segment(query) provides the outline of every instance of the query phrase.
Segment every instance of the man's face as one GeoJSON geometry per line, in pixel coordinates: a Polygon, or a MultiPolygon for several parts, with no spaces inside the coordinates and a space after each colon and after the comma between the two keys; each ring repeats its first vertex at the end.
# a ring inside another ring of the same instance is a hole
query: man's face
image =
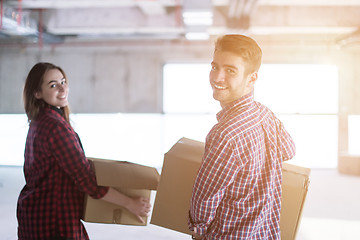
{"type": "Polygon", "coordinates": [[[253,85],[258,77],[256,72],[245,75],[246,70],[246,66],[244,60],[236,54],[226,51],[221,51],[217,50],[214,54],[212,64],[211,62],[212,68],[210,74],[210,83],[213,90],[213,98],[218,101],[219,101],[222,107],[234,101],[251,92],[253,85]]]}

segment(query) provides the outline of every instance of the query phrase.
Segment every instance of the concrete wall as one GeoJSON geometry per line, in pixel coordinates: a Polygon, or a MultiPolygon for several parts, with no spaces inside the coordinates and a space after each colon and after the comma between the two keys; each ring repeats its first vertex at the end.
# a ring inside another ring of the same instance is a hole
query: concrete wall
{"type": "MultiPolygon", "coordinates": [[[[172,62],[210,62],[213,47],[210,43],[189,45],[181,44],[148,44],[143,46],[139,44],[130,44],[110,47],[86,46],[60,46],[55,48],[45,47],[40,50],[36,47],[20,48],[12,47],[8,48],[0,46],[0,113],[23,113],[22,98],[22,88],[28,72],[37,61],[49,61],[62,67],[68,75],[70,86],[70,101],[72,112],[78,113],[97,112],[101,113],[108,112],[152,112],[157,113],[162,112],[162,68],[165,63],[172,62]]],[[[331,45],[312,44],[307,45],[285,44],[261,40],[260,44],[263,49],[263,63],[300,63],[333,64],[339,67],[340,93],[339,114],[360,114],[360,67],[360,48],[347,48],[341,49],[331,45]]]]}
{"type": "Polygon", "coordinates": [[[167,62],[184,62],[193,61],[210,62],[211,53],[211,46],[206,47],[202,46],[187,48],[183,46],[179,47],[158,45],[147,46],[135,45],[137,46],[127,45],[118,47],[101,47],[93,46],[81,47],[65,46],[54,48],[43,47],[40,51],[37,47],[19,48],[0,48],[0,113],[23,113],[22,98],[22,90],[27,75],[32,66],[39,61],[45,61],[53,63],[62,67],[68,76],[70,87],[70,94],[69,99],[72,112],[77,113],[90,113],[94,112],[101,113],[113,112],[156,113],[162,112],[162,66],[167,62]]]}

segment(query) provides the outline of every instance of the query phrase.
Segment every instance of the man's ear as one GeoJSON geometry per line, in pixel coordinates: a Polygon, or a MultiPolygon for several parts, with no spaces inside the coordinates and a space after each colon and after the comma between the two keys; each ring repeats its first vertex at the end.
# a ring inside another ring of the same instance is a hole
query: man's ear
{"type": "Polygon", "coordinates": [[[34,94],[35,98],[40,99],[42,98],[42,95],[40,91],[39,91],[34,94]]]}
{"type": "Polygon", "coordinates": [[[258,76],[258,72],[254,72],[250,74],[249,74],[248,78],[249,78],[248,82],[248,86],[249,88],[253,88],[253,85],[254,87],[256,80],[257,82],[258,76]]]}

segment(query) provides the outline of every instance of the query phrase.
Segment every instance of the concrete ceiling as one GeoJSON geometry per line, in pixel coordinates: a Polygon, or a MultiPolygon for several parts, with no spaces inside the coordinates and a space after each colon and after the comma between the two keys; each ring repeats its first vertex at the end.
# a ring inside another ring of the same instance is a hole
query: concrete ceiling
{"type": "Polygon", "coordinates": [[[343,43],[360,41],[358,32],[360,27],[360,0],[196,0],[72,0],[1,0],[2,11],[0,25],[0,44],[20,44],[27,43],[60,44],[69,42],[123,40],[182,40],[187,41],[185,37],[187,33],[199,32],[207,34],[211,37],[227,33],[242,33],[262,37],[297,39],[302,39],[307,37],[323,39],[332,39],[343,43]],[[199,11],[210,14],[210,22],[203,21],[192,23],[187,23],[184,18],[185,11],[195,12],[200,19],[199,11]]]}

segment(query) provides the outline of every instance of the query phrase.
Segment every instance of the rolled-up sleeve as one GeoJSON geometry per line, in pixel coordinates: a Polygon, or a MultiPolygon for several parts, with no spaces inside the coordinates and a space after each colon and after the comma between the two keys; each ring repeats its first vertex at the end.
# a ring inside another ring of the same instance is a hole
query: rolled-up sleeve
{"type": "Polygon", "coordinates": [[[295,156],[296,150],[295,144],[292,138],[289,133],[288,133],[284,127],[284,126],[278,119],[278,127],[277,131],[278,141],[278,149],[280,149],[280,153],[281,155],[282,161],[286,161],[291,159],[295,156]]]}

